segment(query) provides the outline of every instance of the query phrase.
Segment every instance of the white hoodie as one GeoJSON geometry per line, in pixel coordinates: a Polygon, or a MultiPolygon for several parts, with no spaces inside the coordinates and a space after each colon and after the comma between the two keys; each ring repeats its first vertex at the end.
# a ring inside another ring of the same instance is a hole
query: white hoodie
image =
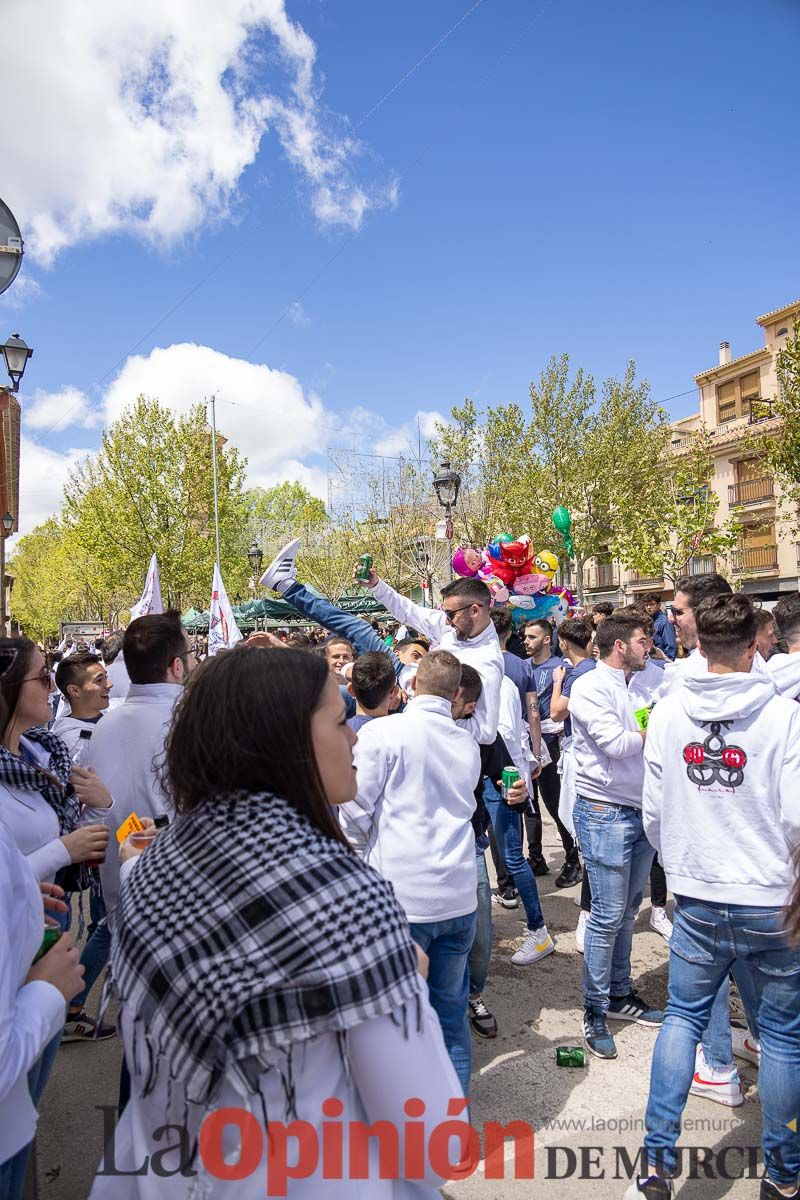
{"type": "Polygon", "coordinates": [[[354,755],[359,790],[355,800],[338,808],[342,827],[361,857],[391,882],[410,922],[433,923],[468,914],[476,910],[477,880],[475,841],[470,819],[475,808],[474,791],[481,773],[480,751],[474,738],[452,720],[450,701],[425,694],[411,700],[402,714],[373,720],[360,729],[354,755]]]}
{"type": "Polygon", "coordinates": [[[624,672],[599,661],[595,670],[587,672],[575,681],[570,694],[569,707],[573,733],[572,745],[575,768],[575,793],[582,797],[640,808],[643,776],[643,738],[633,712],[642,705],[630,695],[624,672]]]}
{"type": "Polygon", "coordinates": [[[800,651],[788,654],[774,654],[766,663],[766,672],[772,680],[778,693],[794,700],[800,700],[800,651]]]}
{"type": "Polygon", "coordinates": [[[398,620],[413,627],[426,636],[434,647],[449,651],[462,662],[476,669],[481,677],[483,688],[474,715],[465,726],[481,744],[492,745],[497,737],[500,702],[500,686],[505,673],[502,653],[496,631],[491,623],[473,639],[459,640],[452,625],[448,624],[442,611],[422,607],[396,592],[386,582],[380,581],[372,590],[374,596],[398,620]]]}
{"type": "Polygon", "coordinates": [[[800,706],[776,694],[770,678],[764,673],[707,674],[701,678],[688,678],[680,690],[658,703],[650,719],[645,755],[643,819],[646,836],[660,856],[671,892],[718,903],[769,907],[785,905],[793,885],[792,848],[800,842],[800,706]]]}

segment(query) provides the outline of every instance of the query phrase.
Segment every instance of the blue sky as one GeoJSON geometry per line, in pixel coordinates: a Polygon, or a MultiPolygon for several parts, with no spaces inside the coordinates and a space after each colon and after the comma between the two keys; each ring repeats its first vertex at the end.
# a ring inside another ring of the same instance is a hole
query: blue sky
{"type": "MultiPolygon", "coordinates": [[[[157,42],[191,25],[161,30],[159,7],[138,3],[135,20],[151,20],[154,54],[148,65],[134,24],[103,37],[79,3],[59,19],[23,67],[47,80],[50,97],[29,119],[28,148],[0,187],[29,240],[22,280],[0,303],[7,333],[16,328],[36,350],[24,382],[23,529],[57,505],[61,479],[78,452],[97,445],[101,428],[142,385],[177,407],[218,389],[220,426],[252,457],[254,483],[296,474],[323,492],[326,444],[397,449],[417,414],[445,413],[468,394],[484,405],[519,400],[551,354],[565,352],[601,380],[634,358],[660,401],[692,389],[694,373],[713,364],[722,338],[739,355],[761,344],[754,316],[800,296],[800,257],[794,215],[800,178],[794,114],[800,7],[794,0],[676,0],[660,6],[635,0],[413,0],[394,6],[344,0],[286,0],[293,31],[254,26],[228,63],[225,84],[238,73],[241,102],[295,106],[310,137],[281,136],[267,117],[252,156],[225,165],[224,204],[206,185],[205,165],[237,140],[216,123],[213,87],[208,112],[180,144],[191,165],[139,155],[139,125],[129,139],[91,126],[118,103],[151,117],[164,87],[157,42]],[[103,79],[95,94],[72,96],[75,71],[53,79],[52,66],[69,40],[86,38],[86,80],[99,51],[120,55],[119,78],[103,79]],[[374,107],[466,13],[470,13],[373,113],[374,107]],[[333,202],[321,198],[320,171],[335,184],[333,202]],[[286,396],[295,434],[279,427],[286,396]],[[216,351],[212,358],[190,350],[150,356],[186,345],[216,351]],[[151,172],[150,194],[135,189],[151,172]]],[[[692,411],[692,394],[667,402],[675,417],[692,411]]],[[[206,66],[221,75],[218,34],[206,66]]],[[[176,105],[162,107],[163,121],[174,130],[176,105]]]]}

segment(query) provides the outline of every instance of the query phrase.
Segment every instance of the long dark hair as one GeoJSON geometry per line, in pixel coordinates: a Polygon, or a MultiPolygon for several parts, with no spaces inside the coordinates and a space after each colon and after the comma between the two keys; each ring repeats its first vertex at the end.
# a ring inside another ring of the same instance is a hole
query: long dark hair
{"type": "Polygon", "coordinates": [[[285,798],[320,830],[344,844],[349,844],[328,804],[313,749],[311,720],[330,674],[324,660],[303,651],[243,646],[204,661],[192,674],[178,702],[167,741],[162,777],[177,813],[190,813],[202,801],[240,791],[249,793],[270,792],[285,798]]]}
{"type": "Polygon", "coordinates": [[[34,642],[24,637],[16,638],[0,638],[0,660],[10,660],[7,668],[0,676],[0,740],[4,742],[17,711],[21,690],[30,670],[32,656],[37,648],[34,642]]]}

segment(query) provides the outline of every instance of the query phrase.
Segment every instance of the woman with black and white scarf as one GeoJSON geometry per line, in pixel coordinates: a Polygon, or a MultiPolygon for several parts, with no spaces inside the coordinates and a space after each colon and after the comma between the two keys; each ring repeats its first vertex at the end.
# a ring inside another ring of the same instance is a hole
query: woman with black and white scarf
{"type": "Polygon", "coordinates": [[[346,723],[344,702],[322,659],[300,651],[243,646],[207,661],[194,673],[178,703],[166,750],[165,781],[177,816],[139,859],[125,864],[112,968],[121,1003],[120,1020],[132,1082],[131,1096],[96,1178],[90,1200],[262,1199],[265,1194],[286,1194],[294,1200],[402,1200],[436,1196],[447,1171],[440,1153],[432,1167],[427,1151],[431,1133],[464,1112],[465,1102],[428,997],[406,920],[390,885],[351,851],[332,808],[355,798],[354,735],[346,723]],[[361,1136],[353,1126],[385,1122],[383,1138],[361,1136]],[[247,1145],[239,1169],[228,1166],[239,1159],[242,1128],[247,1145]],[[215,1110],[238,1110],[230,1122],[214,1117],[215,1110]],[[166,1143],[177,1149],[165,1153],[163,1126],[174,1127],[166,1143]],[[420,1153],[405,1139],[413,1125],[420,1153]]]}

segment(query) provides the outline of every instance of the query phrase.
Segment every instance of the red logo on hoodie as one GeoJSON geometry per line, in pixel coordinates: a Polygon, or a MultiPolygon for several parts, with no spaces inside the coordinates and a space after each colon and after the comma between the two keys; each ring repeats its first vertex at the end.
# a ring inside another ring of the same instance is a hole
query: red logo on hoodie
{"type": "Polygon", "coordinates": [[[729,746],[722,733],[723,725],[728,726],[733,722],[710,722],[710,734],[702,743],[698,742],[689,743],[684,747],[683,754],[689,779],[698,786],[708,787],[717,782],[728,788],[737,788],[744,781],[744,768],[747,762],[746,752],[740,747],[733,745],[729,746]]]}

